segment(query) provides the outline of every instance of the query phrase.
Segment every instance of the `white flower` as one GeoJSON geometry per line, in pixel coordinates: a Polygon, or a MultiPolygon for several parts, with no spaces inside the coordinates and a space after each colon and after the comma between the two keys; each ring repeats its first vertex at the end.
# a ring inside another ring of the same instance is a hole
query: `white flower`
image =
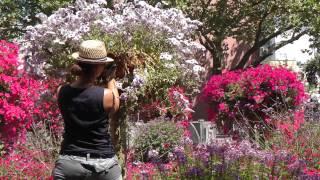
{"type": "Polygon", "coordinates": [[[107,4],[106,0],[96,0],[97,4],[107,4]]]}
{"type": "Polygon", "coordinates": [[[116,86],[118,89],[122,89],[123,83],[122,83],[118,81],[116,81],[116,86]]]}
{"type": "Polygon", "coordinates": [[[181,44],[179,40],[175,38],[170,38],[168,39],[171,44],[176,46],[180,46],[181,44]]]}
{"type": "Polygon", "coordinates": [[[43,22],[47,20],[48,18],[46,14],[42,13],[38,13],[35,17],[39,19],[40,19],[41,22],[43,22]]]}
{"type": "Polygon", "coordinates": [[[133,80],[132,85],[134,87],[141,87],[143,85],[144,81],[144,80],[141,76],[137,75],[135,75],[133,80]]]}
{"type": "Polygon", "coordinates": [[[60,40],[62,39],[57,38],[52,42],[54,43],[61,44],[59,45],[64,45],[65,43],[65,41],[60,40]]]}
{"type": "Polygon", "coordinates": [[[175,68],[177,66],[175,64],[171,63],[166,63],[164,66],[167,68],[175,68]]]}
{"type": "Polygon", "coordinates": [[[187,107],[183,110],[185,114],[186,113],[193,113],[196,112],[192,109],[188,107],[187,107]]]}
{"type": "Polygon", "coordinates": [[[148,153],[148,158],[153,159],[151,158],[156,158],[159,154],[160,153],[156,150],[152,149],[153,150],[149,150],[148,153]]]}
{"type": "Polygon", "coordinates": [[[184,38],[184,34],[182,33],[177,33],[179,34],[175,37],[180,40],[184,38]]]}
{"type": "Polygon", "coordinates": [[[184,61],[189,64],[194,64],[192,65],[196,64],[199,64],[195,59],[192,59],[184,61]]]}
{"type": "Polygon", "coordinates": [[[205,71],[205,68],[201,66],[197,65],[196,65],[194,66],[193,67],[193,71],[196,72],[196,73],[205,71]]]}
{"type": "Polygon", "coordinates": [[[173,56],[167,52],[164,52],[160,54],[160,60],[163,60],[168,61],[172,60],[173,56]]]}

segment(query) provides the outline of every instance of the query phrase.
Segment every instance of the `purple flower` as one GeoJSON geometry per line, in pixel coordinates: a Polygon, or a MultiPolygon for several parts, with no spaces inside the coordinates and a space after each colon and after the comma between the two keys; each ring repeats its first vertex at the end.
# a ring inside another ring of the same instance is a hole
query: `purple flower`
{"type": "Polygon", "coordinates": [[[217,172],[218,173],[223,173],[226,169],[227,168],[226,164],[218,163],[220,164],[217,164],[213,165],[213,171],[217,172]]]}
{"type": "Polygon", "coordinates": [[[210,156],[215,156],[224,157],[225,152],[227,148],[226,146],[210,145],[208,145],[207,147],[208,149],[208,153],[209,151],[210,156]]]}
{"type": "Polygon", "coordinates": [[[303,169],[305,169],[307,165],[305,161],[303,160],[296,159],[296,160],[287,166],[288,170],[293,174],[294,174],[298,175],[303,174],[303,169]]]}
{"type": "Polygon", "coordinates": [[[126,93],[122,93],[119,98],[121,99],[119,100],[123,100],[126,101],[128,98],[128,94],[126,93]]]}
{"type": "Polygon", "coordinates": [[[132,80],[132,85],[133,87],[137,87],[138,88],[142,86],[144,82],[144,80],[141,76],[137,75],[135,75],[133,81],[132,80]]]}
{"type": "Polygon", "coordinates": [[[204,172],[203,169],[202,169],[199,167],[194,166],[194,167],[189,168],[187,172],[186,171],[186,176],[191,177],[199,177],[203,176],[204,172]]]}
{"type": "Polygon", "coordinates": [[[184,152],[184,148],[182,147],[175,147],[173,151],[173,155],[174,154],[176,158],[175,158],[179,164],[185,164],[187,161],[187,157],[184,152]]]}

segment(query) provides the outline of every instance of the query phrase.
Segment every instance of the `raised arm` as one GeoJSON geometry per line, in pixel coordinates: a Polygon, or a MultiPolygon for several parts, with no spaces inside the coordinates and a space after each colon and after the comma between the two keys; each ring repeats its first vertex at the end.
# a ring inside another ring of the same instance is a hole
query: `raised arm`
{"type": "Polygon", "coordinates": [[[104,91],[104,100],[103,102],[104,108],[106,111],[111,113],[111,115],[117,112],[118,111],[120,102],[119,101],[119,93],[115,83],[116,82],[115,79],[113,79],[108,82],[107,87],[104,91]]]}

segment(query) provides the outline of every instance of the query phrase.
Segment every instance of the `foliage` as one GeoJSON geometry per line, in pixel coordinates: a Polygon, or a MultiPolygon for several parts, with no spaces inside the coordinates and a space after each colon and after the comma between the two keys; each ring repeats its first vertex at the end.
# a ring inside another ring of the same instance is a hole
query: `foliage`
{"type": "Polygon", "coordinates": [[[306,78],[309,84],[314,86],[316,87],[320,86],[317,84],[319,83],[320,73],[320,56],[316,56],[315,58],[310,60],[305,64],[304,71],[306,74],[306,78]]]}
{"type": "Polygon", "coordinates": [[[175,66],[170,68],[164,67],[166,66],[160,65],[162,66],[159,66],[149,70],[147,76],[146,74],[147,80],[144,87],[144,94],[146,98],[147,96],[147,100],[155,101],[156,100],[168,100],[167,97],[167,92],[169,88],[177,84],[179,76],[180,76],[182,72],[175,66]]]}
{"type": "MultiPolygon", "coordinates": [[[[165,6],[178,7],[184,11],[190,17],[204,23],[199,32],[199,39],[201,42],[211,54],[213,58],[213,73],[219,73],[224,67],[225,62],[223,61],[226,56],[227,50],[234,47],[230,47],[224,41],[228,36],[236,39],[242,47],[247,47],[241,56],[237,57],[233,60],[235,65],[232,69],[239,69],[245,67],[249,64],[257,65],[261,63],[264,59],[273,54],[274,51],[298,39],[306,33],[312,36],[312,41],[315,45],[319,43],[317,39],[319,32],[319,17],[316,15],[320,7],[316,1],[310,0],[307,1],[303,0],[294,1],[296,0],[283,1],[273,0],[263,0],[259,1],[253,0],[235,0],[231,1],[227,0],[210,1],[176,0],[170,0],[166,1],[161,1],[165,6]],[[269,46],[272,39],[279,36],[287,37],[284,40],[276,44],[271,44],[268,52],[255,59],[254,62],[248,62],[251,55],[257,52],[261,46],[269,46]]],[[[155,5],[159,0],[147,0],[155,5]]]]}
{"type": "Polygon", "coordinates": [[[55,10],[66,5],[70,4],[74,0],[54,0],[50,1],[42,0],[2,0],[0,3],[0,15],[1,13],[0,22],[0,39],[11,39],[16,38],[22,36],[25,31],[25,28],[29,25],[34,25],[39,22],[39,16],[36,15],[39,13],[43,13],[47,15],[51,14],[55,10]]]}
{"type": "MultiPolygon", "coordinates": [[[[210,104],[209,111],[209,118],[216,123],[219,127],[223,128],[225,133],[229,132],[233,123],[238,123],[241,128],[258,126],[261,131],[270,125],[271,129],[286,120],[278,119],[271,121],[267,113],[268,110],[272,109],[278,112],[288,112],[294,115],[297,107],[303,103],[306,97],[303,84],[297,79],[297,75],[283,67],[273,67],[266,65],[255,68],[249,68],[245,70],[226,72],[225,74],[212,76],[202,91],[204,100],[205,100],[210,104]]],[[[294,124],[298,125],[302,122],[299,120],[294,118],[294,124]]]]}
{"type": "Polygon", "coordinates": [[[173,149],[180,141],[182,137],[183,133],[183,129],[177,127],[176,124],[170,121],[166,121],[160,120],[162,121],[151,121],[147,124],[142,125],[139,127],[139,132],[141,132],[134,141],[134,149],[135,159],[146,162],[153,160],[154,156],[159,156],[162,162],[168,161],[168,157],[169,153],[172,153],[173,149]]]}

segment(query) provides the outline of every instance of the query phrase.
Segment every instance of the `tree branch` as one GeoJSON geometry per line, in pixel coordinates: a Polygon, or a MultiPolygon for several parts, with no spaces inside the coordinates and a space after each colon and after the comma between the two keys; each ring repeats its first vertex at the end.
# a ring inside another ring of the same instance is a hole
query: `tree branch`
{"type": "MultiPolygon", "coordinates": [[[[272,49],[272,53],[273,52],[281,48],[286,45],[291,43],[297,40],[303,36],[303,35],[307,34],[308,30],[305,30],[301,32],[298,35],[294,36],[295,34],[294,32],[293,35],[289,40],[283,41],[281,42],[272,49]]],[[[268,54],[261,57],[253,63],[253,66],[257,66],[262,62],[268,57],[274,53],[268,54]]]]}
{"type": "Polygon", "coordinates": [[[261,47],[272,39],[293,28],[295,27],[291,25],[287,27],[277,31],[274,33],[265,38],[266,39],[261,40],[252,46],[244,55],[241,60],[235,68],[235,69],[239,69],[244,68],[248,61],[251,55],[254,53],[261,47]]]}

